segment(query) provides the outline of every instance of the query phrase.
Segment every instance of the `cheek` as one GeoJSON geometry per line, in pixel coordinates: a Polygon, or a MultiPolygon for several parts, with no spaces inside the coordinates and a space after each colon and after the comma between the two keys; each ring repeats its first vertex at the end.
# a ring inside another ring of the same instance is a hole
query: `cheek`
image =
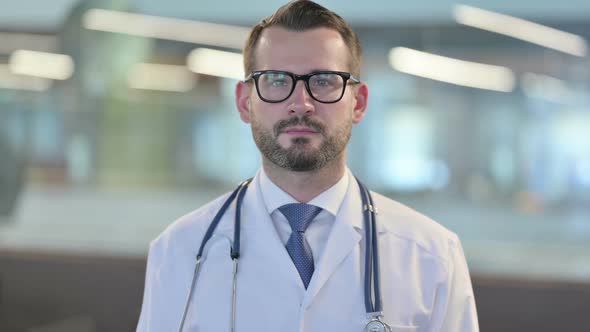
{"type": "Polygon", "coordinates": [[[253,124],[260,128],[265,128],[263,129],[271,130],[276,123],[279,119],[272,117],[272,112],[268,112],[268,110],[263,110],[255,106],[251,110],[251,119],[253,124]]]}
{"type": "Polygon", "coordinates": [[[345,124],[351,123],[354,119],[354,113],[352,107],[340,108],[327,111],[328,116],[322,120],[331,128],[339,127],[345,124]]]}

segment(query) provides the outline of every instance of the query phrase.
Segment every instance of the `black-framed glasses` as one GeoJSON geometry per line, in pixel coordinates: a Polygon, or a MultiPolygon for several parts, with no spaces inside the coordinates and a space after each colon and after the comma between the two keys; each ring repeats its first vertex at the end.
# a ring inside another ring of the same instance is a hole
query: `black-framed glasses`
{"type": "Polygon", "coordinates": [[[303,80],[307,91],[312,98],[317,101],[323,103],[335,103],[341,100],[348,84],[357,84],[361,82],[350,73],[335,71],[318,71],[303,75],[298,75],[287,71],[267,70],[262,71],[254,71],[247,76],[244,81],[254,80],[259,97],[264,101],[270,103],[278,103],[284,101],[290,97],[295,88],[297,81],[303,80]]]}

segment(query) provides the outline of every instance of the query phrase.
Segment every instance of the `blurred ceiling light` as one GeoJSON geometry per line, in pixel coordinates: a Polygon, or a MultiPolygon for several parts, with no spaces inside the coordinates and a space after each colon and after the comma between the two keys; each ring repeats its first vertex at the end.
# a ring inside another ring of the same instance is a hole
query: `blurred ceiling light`
{"type": "Polygon", "coordinates": [[[240,80],[244,78],[243,63],[243,56],[239,53],[228,52],[204,48],[198,48],[190,52],[187,59],[187,64],[190,70],[196,73],[228,78],[240,80]]]}
{"type": "Polygon", "coordinates": [[[52,80],[36,77],[21,75],[14,74],[11,70],[9,64],[0,64],[0,89],[22,90],[35,91],[44,91],[50,88],[52,84],[52,80]]]}
{"type": "Polygon", "coordinates": [[[588,47],[586,40],[580,36],[518,18],[489,11],[465,5],[456,5],[453,13],[456,21],[461,24],[505,35],[566,53],[578,56],[586,56],[588,47]]]}
{"type": "Polygon", "coordinates": [[[189,71],[185,66],[159,64],[141,63],[134,66],[129,72],[127,76],[127,82],[131,88],[138,89],[166,91],[179,92],[187,92],[193,89],[195,84],[194,78],[194,74],[189,71]]]}
{"type": "Polygon", "coordinates": [[[154,16],[99,9],[92,9],[84,14],[83,21],[83,25],[86,29],[127,34],[138,36],[170,40],[238,49],[242,48],[250,32],[248,28],[237,26],[211,23],[154,16]]]}
{"type": "Polygon", "coordinates": [[[570,89],[565,81],[550,76],[531,73],[526,73],[522,75],[521,84],[524,94],[529,97],[538,98],[560,103],[570,101],[574,96],[574,92],[570,89]]]}
{"type": "Polygon", "coordinates": [[[65,80],[71,77],[74,71],[74,63],[71,57],[67,55],[61,54],[41,52],[26,50],[17,50],[11,54],[9,62],[13,73],[18,74],[46,78],[57,80],[65,80]]]}
{"type": "Polygon", "coordinates": [[[30,49],[42,51],[53,51],[57,49],[57,37],[54,35],[32,34],[24,33],[14,33],[0,32],[0,40],[2,41],[0,44],[0,54],[10,54],[16,50],[21,49],[30,49]]]}
{"type": "Polygon", "coordinates": [[[389,61],[391,66],[396,70],[409,74],[426,78],[458,85],[476,88],[505,92],[509,92],[514,89],[515,81],[514,74],[509,68],[460,60],[424,52],[403,47],[397,47],[390,50],[389,55],[389,61]]]}

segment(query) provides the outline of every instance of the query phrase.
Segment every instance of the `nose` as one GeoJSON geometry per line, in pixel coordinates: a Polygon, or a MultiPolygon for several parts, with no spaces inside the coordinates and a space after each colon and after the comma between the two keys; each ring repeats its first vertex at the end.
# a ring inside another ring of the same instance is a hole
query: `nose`
{"type": "Polygon", "coordinates": [[[315,112],[315,107],[313,101],[313,99],[310,95],[305,86],[305,81],[297,81],[292,94],[288,100],[289,101],[288,110],[290,115],[308,115],[315,112]]]}

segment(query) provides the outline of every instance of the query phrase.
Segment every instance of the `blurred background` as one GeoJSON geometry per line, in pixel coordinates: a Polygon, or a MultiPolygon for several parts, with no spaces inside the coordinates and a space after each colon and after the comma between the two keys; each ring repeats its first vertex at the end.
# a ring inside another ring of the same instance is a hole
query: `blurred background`
{"type": "MultiPolygon", "coordinates": [[[[148,244],[173,220],[234,187],[240,180],[252,176],[260,165],[259,156],[248,126],[240,122],[233,100],[235,83],[244,76],[240,53],[250,27],[284,3],[277,1],[104,0],[0,1],[0,331],[134,331],[140,309],[148,244]]],[[[362,78],[371,88],[368,116],[355,128],[349,151],[349,167],[373,189],[431,216],[461,236],[473,279],[482,331],[589,331],[590,271],[590,0],[467,1],[462,3],[444,0],[404,2],[381,0],[354,2],[319,0],[351,23],[361,38],[365,54],[362,78]]]]}

